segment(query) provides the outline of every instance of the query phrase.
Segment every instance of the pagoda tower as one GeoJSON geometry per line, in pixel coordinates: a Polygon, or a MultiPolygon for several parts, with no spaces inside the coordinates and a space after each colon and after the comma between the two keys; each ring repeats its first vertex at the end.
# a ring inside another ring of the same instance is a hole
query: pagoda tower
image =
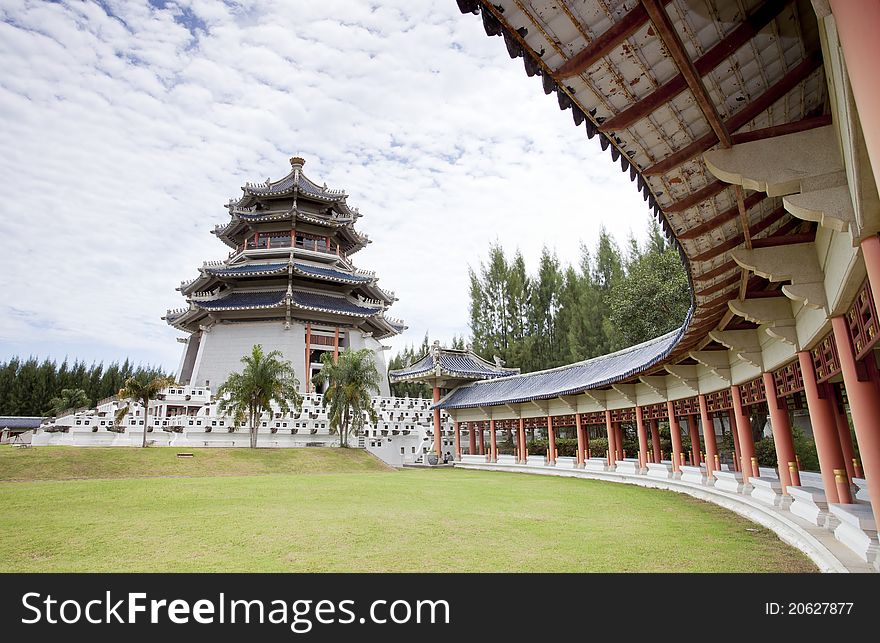
{"type": "MultiPolygon", "coordinates": [[[[229,222],[215,227],[213,233],[232,250],[226,260],[204,263],[195,279],[182,283],[178,290],[187,298],[188,307],[167,312],[164,318],[173,327],[188,333],[178,373],[178,382],[217,389],[231,372],[241,369],[240,357],[249,354],[254,344],[262,344],[265,350],[278,350],[291,361],[304,393],[316,392],[312,380],[321,367],[320,354],[330,351],[336,356],[341,350],[368,348],[374,352],[379,373],[386,374],[386,362],[380,340],[396,335],[406,328],[401,321],[386,316],[387,309],[396,299],[393,294],[378,287],[376,274],[355,268],[350,257],[371,241],[354,228],[361,213],[347,205],[347,193],[314,183],[303,174],[303,158],[290,158],[291,171],[278,181],[244,185],[241,198],[228,201],[229,222]]],[[[389,395],[388,382],[383,378],[380,395],[389,395]]]]}

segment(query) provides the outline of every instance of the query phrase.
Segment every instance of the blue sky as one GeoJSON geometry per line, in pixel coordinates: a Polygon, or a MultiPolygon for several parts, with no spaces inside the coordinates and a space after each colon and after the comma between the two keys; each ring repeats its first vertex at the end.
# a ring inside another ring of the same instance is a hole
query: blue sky
{"type": "Polygon", "coordinates": [[[179,357],[178,333],[159,319],[167,309],[184,305],[175,288],[205,260],[223,259],[228,251],[209,231],[229,218],[223,206],[247,182],[283,177],[291,155],[303,155],[309,178],[349,192],[349,203],[364,214],[359,226],[374,242],[353,257],[357,267],[378,271],[381,285],[399,297],[389,314],[405,319],[411,330],[388,342],[398,349],[430,332],[432,339],[467,333],[467,267],[477,265],[493,242],[521,250],[532,269],[545,244],[565,262],[576,262],[581,241],[593,246],[602,223],[622,242],[631,232],[642,238],[650,216],[633,184],[555,101],[507,55],[502,39],[486,37],[478,17],[459,14],[455,0],[220,2],[215,0],[128,2],[40,2],[0,0],[0,167],[7,192],[0,203],[0,275],[0,360],[15,354],[107,360],[126,358],[175,368],[179,357]]]}

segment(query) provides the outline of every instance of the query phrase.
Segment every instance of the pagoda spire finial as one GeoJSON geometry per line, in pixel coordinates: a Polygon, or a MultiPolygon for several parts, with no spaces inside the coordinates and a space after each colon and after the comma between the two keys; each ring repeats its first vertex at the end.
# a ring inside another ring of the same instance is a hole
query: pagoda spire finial
{"type": "Polygon", "coordinates": [[[291,166],[295,169],[302,169],[305,163],[305,159],[299,156],[294,156],[289,159],[291,166]]]}

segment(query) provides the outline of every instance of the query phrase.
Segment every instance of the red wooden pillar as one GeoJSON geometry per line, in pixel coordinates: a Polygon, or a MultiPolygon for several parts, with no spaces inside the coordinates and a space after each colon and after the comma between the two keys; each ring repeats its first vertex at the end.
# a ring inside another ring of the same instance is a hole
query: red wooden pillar
{"type": "Polygon", "coordinates": [[[860,453],[863,473],[868,485],[868,491],[875,519],[880,518],[880,433],[877,426],[877,421],[880,416],[880,390],[876,365],[873,354],[869,354],[861,364],[857,364],[852,344],[845,319],[841,317],[834,317],[832,324],[849,405],[860,453]]]}
{"type": "Polygon", "coordinates": [[[692,414],[687,417],[689,435],[691,442],[691,453],[692,465],[698,467],[700,464],[700,453],[701,455],[699,430],[696,419],[696,415],[692,414]]]}
{"type": "Polygon", "coordinates": [[[476,438],[475,423],[471,422],[467,424],[469,435],[469,454],[473,455],[477,454],[476,438]]]}
{"type": "Polygon", "coordinates": [[[479,455],[485,455],[484,432],[484,428],[482,422],[477,423],[478,429],[477,427],[478,444],[479,442],[478,451],[479,455]]]}
{"type": "Polygon", "coordinates": [[[335,364],[338,361],[339,351],[339,343],[340,335],[339,328],[338,325],[335,329],[334,348],[334,353],[333,358],[335,364]]]}
{"type": "Polygon", "coordinates": [[[576,462],[579,466],[584,464],[585,458],[585,434],[580,414],[576,413],[575,415],[577,442],[577,447],[576,462]]]}
{"type": "Polygon", "coordinates": [[[584,432],[584,461],[591,457],[590,444],[590,425],[582,427],[584,432]]]}
{"type": "Polygon", "coordinates": [[[305,359],[305,387],[306,393],[310,393],[310,375],[311,329],[310,323],[306,323],[306,336],[305,359]]]}
{"type": "Polygon", "coordinates": [[[729,425],[733,439],[734,447],[734,460],[733,465],[735,471],[741,471],[740,463],[741,463],[740,449],[738,432],[736,422],[736,417],[733,408],[728,410],[728,417],[729,425]]]}
{"type": "Polygon", "coordinates": [[[653,419],[655,420],[651,420],[651,433],[654,463],[660,463],[662,459],[661,447],[659,429],[659,420],[653,419]]]}
{"type": "Polygon", "coordinates": [[[762,374],[777,458],[778,477],[782,487],[782,494],[788,495],[787,486],[801,486],[797,469],[791,472],[789,464],[793,462],[797,463],[786,400],[778,397],[774,375],[766,372],[762,374]]]}
{"type": "Polygon", "coordinates": [[[798,355],[813,433],[818,455],[825,494],[829,503],[841,503],[834,475],[834,469],[845,469],[832,405],[833,401],[829,398],[831,391],[827,385],[820,385],[817,381],[811,353],[807,351],[800,351],[798,355]]]}
{"type": "Polygon", "coordinates": [[[706,470],[711,481],[712,473],[716,468],[716,458],[718,454],[717,448],[717,444],[714,427],[714,423],[709,413],[707,401],[705,395],[700,394],[698,397],[702,427],[706,450],[706,470]]]}
{"type": "Polygon", "coordinates": [[[497,446],[496,433],[495,420],[490,418],[489,432],[490,430],[490,462],[497,462],[497,446]]]}
{"type": "MultiPolygon", "coordinates": [[[[441,422],[441,413],[439,408],[434,408],[433,411],[434,437],[434,449],[439,459],[442,459],[442,448],[441,435],[442,431],[441,422]]],[[[435,405],[440,401],[440,387],[435,385],[433,388],[433,399],[435,405]]]]}
{"type": "Polygon", "coordinates": [[[519,435],[519,441],[520,461],[523,463],[527,462],[528,454],[528,450],[526,440],[526,435],[523,418],[519,418],[519,425],[518,429],[519,435]]]}
{"type": "Polygon", "coordinates": [[[754,440],[752,434],[749,418],[743,406],[740,388],[737,384],[731,387],[731,397],[733,405],[733,410],[736,423],[736,430],[739,437],[740,463],[740,469],[743,474],[743,483],[748,484],[749,477],[758,477],[759,473],[753,465],[752,460],[755,456],[754,440]]]}
{"type": "Polygon", "coordinates": [[[608,446],[608,456],[609,466],[615,466],[614,464],[616,457],[616,433],[615,428],[612,422],[611,410],[606,410],[605,413],[606,427],[608,446]]]}
{"type": "Polygon", "coordinates": [[[454,422],[454,439],[455,459],[460,462],[461,459],[461,435],[460,422],[454,422]]]}
{"type": "MultiPolygon", "coordinates": [[[[858,110],[868,155],[874,173],[875,183],[880,186],[880,89],[877,82],[877,62],[880,58],[880,41],[877,37],[877,26],[880,22],[880,4],[875,0],[856,2],[848,0],[831,0],[830,4],[844,57],[854,100],[858,110]]],[[[880,278],[874,279],[869,267],[869,276],[880,287],[880,278]]],[[[875,302],[879,300],[875,292],[875,302]]]]}
{"type": "Polygon", "coordinates": [[[636,413],[636,423],[639,446],[639,463],[640,469],[647,469],[648,449],[648,443],[646,430],[643,415],[642,407],[636,406],[635,415],[636,413]]]}
{"type": "Polygon", "coordinates": [[[681,459],[682,449],[680,426],[675,414],[673,401],[667,401],[667,410],[672,446],[672,452],[671,456],[674,472],[679,472],[681,459]]]}
{"type": "Polygon", "coordinates": [[[840,387],[838,384],[831,384],[835,394],[835,401],[834,405],[837,427],[843,455],[846,466],[848,476],[851,482],[854,477],[861,477],[855,468],[855,452],[850,429],[840,387]]]}
{"type": "Polygon", "coordinates": [[[547,418],[547,431],[548,439],[547,454],[548,464],[554,464],[556,460],[555,431],[552,422],[552,416],[548,415],[547,418]]]}

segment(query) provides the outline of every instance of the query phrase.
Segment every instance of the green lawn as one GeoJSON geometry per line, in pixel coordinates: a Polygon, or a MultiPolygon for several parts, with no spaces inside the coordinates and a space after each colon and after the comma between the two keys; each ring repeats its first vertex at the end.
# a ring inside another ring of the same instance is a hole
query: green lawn
{"type": "Polygon", "coordinates": [[[389,471],[361,451],[332,449],[259,450],[225,449],[199,450],[193,460],[177,463],[173,449],[57,449],[0,450],[0,479],[55,478],[51,481],[0,482],[0,571],[736,571],[751,572],[816,571],[802,554],[780,542],[774,534],[718,507],[674,493],[596,481],[447,469],[389,471]],[[56,480],[84,476],[107,478],[99,480],[56,480]],[[138,478],[154,470],[161,476],[199,476],[138,478]]]}

